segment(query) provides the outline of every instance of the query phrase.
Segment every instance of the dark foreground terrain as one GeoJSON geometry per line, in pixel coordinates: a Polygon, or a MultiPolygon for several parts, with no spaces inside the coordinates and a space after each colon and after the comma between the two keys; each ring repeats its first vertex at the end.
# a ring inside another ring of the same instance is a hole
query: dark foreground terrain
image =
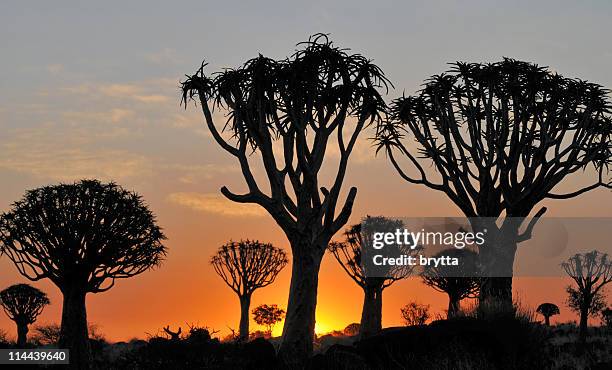
{"type": "MultiPolygon", "coordinates": [[[[328,335],[318,340],[316,354],[300,368],[311,369],[540,369],[612,369],[612,331],[608,328],[592,328],[586,348],[582,349],[576,345],[577,328],[570,324],[548,327],[514,318],[498,318],[494,320],[482,320],[465,317],[460,319],[435,321],[428,325],[385,329],[380,335],[357,342],[354,337],[328,335]]],[[[206,329],[194,328],[181,339],[171,339],[155,336],[146,341],[142,340],[109,344],[100,339],[91,342],[97,368],[104,369],[272,369],[297,368],[284,366],[276,356],[275,345],[277,341],[258,338],[246,343],[221,342],[211,337],[206,329]]]]}

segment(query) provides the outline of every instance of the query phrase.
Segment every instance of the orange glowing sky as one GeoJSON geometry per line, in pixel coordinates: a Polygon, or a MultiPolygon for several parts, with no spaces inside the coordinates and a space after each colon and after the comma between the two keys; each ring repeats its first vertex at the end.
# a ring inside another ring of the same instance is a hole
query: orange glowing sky
{"type": "MultiPolygon", "coordinates": [[[[318,31],[330,32],[337,43],[374,58],[396,85],[388,99],[417,90],[422,80],[447,68],[446,63],[454,60],[489,61],[508,56],[549,65],[562,73],[612,87],[612,52],[584,44],[609,45],[610,5],[596,11],[568,6],[562,10],[542,5],[518,6],[504,2],[485,2],[471,10],[458,3],[419,2],[418,6],[380,2],[380,7],[372,10],[370,2],[338,2],[331,4],[239,4],[232,2],[215,3],[212,13],[209,2],[157,5],[136,3],[104,5],[12,4],[0,14],[0,35],[3,47],[0,92],[0,211],[4,211],[29,188],[87,177],[113,180],[143,195],[168,237],[168,256],[161,268],[118,283],[111,291],[87,297],[88,317],[113,342],[153,334],[165,325],[187,327],[187,323],[207,326],[225,334],[238,327],[239,301],[207,263],[217,247],[230,239],[252,238],[288,249],[286,238],[268,215],[256,208],[239,206],[225,200],[218,191],[221,185],[240,192],[244,185],[236,164],[219,149],[205,130],[198,109],[179,107],[178,81],[206,57],[211,71],[236,65],[260,52],[279,58],[291,54],[295,43],[318,31]],[[570,23],[586,25],[570,31],[565,25],[570,23]],[[240,29],[227,30],[227,24],[240,24],[240,29]],[[375,19],[377,27],[359,26],[375,19]],[[516,28],[516,18],[524,22],[516,28]]],[[[344,189],[355,185],[359,189],[351,223],[368,214],[410,217],[459,215],[458,211],[441,193],[403,183],[382,156],[376,157],[366,138],[373,136],[371,130],[364,132],[352,158],[344,189]]],[[[321,269],[317,314],[317,332],[339,329],[359,320],[363,294],[328,254],[321,269]]],[[[384,293],[383,326],[401,325],[399,308],[412,299],[430,304],[435,315],[447,307],[446,297],[423,285],[418,278],[397,283],[384,293]]],[[[566,280],[558,278],[515,278],[515,293],[523,303],[532,307],[547,300],[559,304],[562,314],[551,319],[555,322],[577,319],[563,304],[566,280]]],[[[548,216],[612,216],[609,191],[594,191],[571,201],[548,201],[548,216]]],[[[288,266],[273,285],[255,292],[251,304],[274,303],[286,308],[290,270],[288,266]]],[[[55,286],[42,280],[32,284],[48,293],[52,303],[40,317],[39,323],[60,322],[61,297],[55,286]]],[[[25,281],[6,257],[0,257],[0,288],[25,281]]],[[[0,328],[14,335],[14,326],[2,313],[0,328]]],[[[568,190],[586,181],[579,174],[566,185],[568,190]]]]}

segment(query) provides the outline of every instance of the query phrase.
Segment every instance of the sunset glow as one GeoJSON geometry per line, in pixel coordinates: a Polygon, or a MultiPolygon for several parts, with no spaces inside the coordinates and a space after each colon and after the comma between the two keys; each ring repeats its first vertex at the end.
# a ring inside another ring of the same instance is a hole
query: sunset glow
{"type": "MultiPolygon", "coordinates": [[[[537,63],[612,88],[612,54],[608,49],[588,46],[583,40],[602,45],[609,45],[609,21],[578,23],[581,34],[568,34],[566,24],[574,24],[575,9],[549,11],[551,7],[535,5],[536,10],[519,11],[509,2],[483,6],[475,12],[467,12],[458,1],[443,8],[436,2],[421,2],[418,17],[410,6],[387,3],[377,10],[388,14],[374,25],[369,14],[372,4],[362,3],[363,13],[351,2],[331,2],[323,8],[302,4],[267,4],[278,16],[274,22],[255,4],[214,3],[194,2],[187,6],[132,4],[119,4],[116,9],[101,12],[95,4],[69,6],[60,13],[52,1],[38,6],[20,5],[0,15],[0,36],[3,40],[3,67],[0,71],[0,213],[8,210],[28,189],[86,178],[113,181],[141,195],[167,237],[167,256],[159,266],[136,277],[118,280],[110,291],[87,295],[87,317],[109,341],[127,341],[160,332],[167,325],[187,331],[190,324],[211,328],[221,338],[239,329],[240,299],[214,271],[209,259],[221,245],[231,240],[255,239],[284,249],[290,261],[272,284],[253,292],[251,309],[261,304],[276,304],[286,311],[291,273],[291,249],[287,237],[264,208],[228,201],[219,190],[226,186],[238,195],[248,190],[236,159],[221,150],[206,127],[199,105],[181,106],[179,86],[186,73],[193,73],[205,58],[212,73],[236,66],[260,53],[281,59],[293,54],[296,43],[314,32],[330,32],[339,45],[373,58],[395,84],[384,100],[415,93],[427,78],[448,68],[447,63],[457,60],[488,62],[510,55],[537,63]],[[533,25],[543,22],[547,27],[540,41],[533,39],[533,25]],[[458,30],[453,23],[465,17],[473,26],[458,30]],[[497,31],[481,32],[482,22],[497,31]],[[526,23],[519,28],[513,23],[517,18],[526,23]],[[560,35],[568,38],[560,44],[560,35]]],[[[363,131],[353,150],[340,199],[344,201],[351,186],[359,189],[347,228],[369,214],[395,217],[462,216],[460,210],[442,193],[403,181],[383,153],[373,147],[374,126],[363,131]]],[[[320,336],[360,321],[364,291],[352,281],[328,252],[320,269],[315,332],[320,336]]],[[[403,326],[400,308],[412,300],[430,305],[433,316],[445,317],[449,297],[423,284],[420,278],[414,277],[396,283],[384,292],[382,327],[403,326]]],[[[556,302],[562,312],[551,319],[553,323],[575,321],[579,317],[567,307],[565,287],[571,282],[559,272],[553,277],[515,277],[513,294],[532,310],[543,302],[556,302]]],[[[541,205],[548,207],[547,217],[612,217],[610,191],[598,189],[569,200],[546,199],[541,205]]],[[[0,288],[27,282],[47,293],[51,301],[37,323],[60,323],[63,295],[47,278],[29,283],[6,256],[0,256],[0,288]]],[[[326,159],[319,186],[330,186],[339,157],[336,147],[326,159]]],[[[560,186],[560,191],[571,191],[591,181],[585,175],[577,174],[560,186]]],[[[0,328],[15,338],[15,324],[2,313],[0,328]]],[[[258,180],[266,177],[262,165],[255,165],[254,175],[258,180]]],[[[273,336],[282,335],[284,321],[274,325],[273,336]]],[[[224,112],[214,111],[216,120],[225,123],[224,112]]],[[[266,329],[250,320],[250,331],[266,329]]],[[[333,239],[340,240],[343,228],[333,239]]],[[[585,251],[598,246],[584,245],[585,251]]]]}

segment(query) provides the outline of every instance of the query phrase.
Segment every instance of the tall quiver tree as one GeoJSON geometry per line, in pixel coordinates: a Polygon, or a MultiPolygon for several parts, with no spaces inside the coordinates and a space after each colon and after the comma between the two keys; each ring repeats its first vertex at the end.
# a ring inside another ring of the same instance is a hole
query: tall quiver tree
{"type": "Polygon", "coordinates": [[[27,340],[28,326],[34,323],[43,310],[46,305],[51,304],[46,294],[38,289],[26,284],[17,284],[0,291],[0,303],[8,317],[16,323],[18,336],[17,337],[17,346],[21,348],[25,346],[27,340]]]}
{"type": "Polygon", "coordinates": [[[456,317],[460,312],[460,301],[466,298],[476,298],[479,292],[481,280],[479,279],[480,270],[478,262],[478,254],[472,250],[451,248],[440,252],[433,257],[437,258],[444,257],[456,258],[460,261],[458,265],[442,265],[436,266],[432,264],[425,266],[421,275],[424,283],[436,290],[447,294],[449,299],[447,315],[448,318],[456,317]]]}
{"type": "MultiPolygon", "coordinates": [[[[368,216],[363,219],[362,223],[354,225],[344,232],[344,241],[330,243],[329,249],[337,261],[352,280],[356,282],[364,291],[364,296],[359,334],[360,338],[366,338],[379,332],[382,328],[382,317],[383,291],[397,281],[408,277],[414,270],[414,266],[404,265],[398,265],[378,267],[375,271],[368,271],[368,267],[372,270],[373,264],[365,261],[373,251],[372,246],[373,232],[394,232],[398,229],[403,229],[403,221],[377,216],[368,216]]],[[[395,245],[385,245],[385,256],[399,255],[400,249],[395,245]],[[393,247],[397,253],[391,251],[393,247]]]]}
{"type": "Polygon", "coordinates": [[[488,64],[456,62],[449,72],[431,77],[417,96],[399,98],[393,102],[389,120],[379,126],[377,132],[378,150],[384,149],[390,161],[403,179],[410,183],[423,185],[446,194],[468,218],[483,218],[472,223],[478,230],[488,229],[487,243],[481,247],[479,252],[485,275],[493,277],[484,281],[480,295],[481,301],[492,297],[511,305],[513,266],[517,243],[529,238],[536,219],[547,210],[543,207],[532,213],[545,199],[563,199],[572,198],[600,187],[611,187],[607,174],[612,155],[610,105],[606,90],[597,84],[566,78],[537,65],[505,58],[502,62],[488,64]],[[586,174],[593,177],[592,183],[582,188],[560,194],[554,190],[571,175],[587,168],[586,174]],[[534,218],[529,222],[524,233],[518,235],[523,218],[533,214],[534,218]],[[501,226],[494,223],[500,216],[507,216],[501,226]],[[425,169],[430,162],[435,170],[428,174],[425,169]],[[408,142],[414,140],[418,154],[408,142]]]}
{"type": "Polygon", "coordinates": [[[211,258],[211,262],[216,272],[233,291],[238,295],[240,302],[241,314],[239,328],[239,339],[248,341],[249,333],[249,313],[252,294],[255,290],[272,284],[279,273],[288,262],[285,252],[269,243],[263,243],[247,240],[236,242],[230,242],[220,247],[216,254],[211,258]]]}
{"type": "Polygon", "coordinates": [[[598,314],[597,310],[601,309],[605,306],[602,298],[604,286],[612,281],[612,260],[608,254],[603,253],[596,251],[574,255],[560,265],[564,270],[576,283],[576,287],[569,286],[567,290],[570,296],[569,301],[570,307],[578,310],[580,315],[579,334],[580,343],[585,344],[588,327],[588,318],[589,314],[598,314]]]}
{"type": "Polygon", "coordinates": [[[28,191],[22,199],[14,203],[11,209],[0,217],[0,240],[3,251],[12,261],[22,275],[33,281],[49,278],[63,293],[62,315],[59,347],[70,349],[70,363],[73,368],[86,369],[91,367],[91,355],[89,346],[85,298],[87,293],[97,293],[106,291],[113,287],[117,279],[132,277],[160,264],[166,252],[162,242],[165,238],[155,221],[155,217],[138,194],[125,190],[113,183],[102,183],[96,180],[83,180],[77,183],[48,186],[28,191]]]}
{"type": "Polygon", "coordinates": [[[318,274],[322,258],[331,237],[347,223],[357,191],[351,188],[343,205],[339,202],[350,155],[361,132],[368,123],[380,120],[386,104],[377,90],[388,83],[382,71],[369,60],[359,54],[347,54],[346,50],[335,47],[326,35],[319,34],[298,45],[299,49],[289,59],[273,60],[260,55],[236,69],[225,70],[211,77],[204,72],[205,65],[183,83],[183,99],[185,103],[197,97],[201,106],[207,126],[216,142],[239,162],[248,190],[246,194],[236,194],[224,187],[220,190],[228,199],[241,203],[255,203],[266,209],[287,236],[292,250],[292,276],[280,355],[289,361],[304,360],[313,350],[318,274]],[[330,186],[323,186],[319,177],[327,150],[331,145],[337,148],[337,166],[330,186]],[[269,195],[263,192],[260,181],[256,180],[251,167],[257,156],[261,159],[267,183],[263,189],[270,188],[269,195]],[[214,107],[229,112],[227,121],[219,122],[212,114],[214,107]],[[225,137],[222,127],[228,131],[225,137]]]}

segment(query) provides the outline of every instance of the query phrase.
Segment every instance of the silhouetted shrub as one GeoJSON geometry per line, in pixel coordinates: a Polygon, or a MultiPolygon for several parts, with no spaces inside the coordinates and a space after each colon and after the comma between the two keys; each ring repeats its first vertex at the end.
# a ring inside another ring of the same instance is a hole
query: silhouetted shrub
{"type": "Polygon", "coordinates": [[[344,328],[343,333],[344,335],[349,336],[354,336],[359,334],[360,328],[360,324],[358,323],[351,323],[344,328]]]}
{"type": "Polygon", "coordinates": [[[429,310],[430,305],[425,305],[414,302],[410,302],[410,303],[401,308],[401,315],[403,319],[406,326],[424,325],[430,317],[429,310]]]}

